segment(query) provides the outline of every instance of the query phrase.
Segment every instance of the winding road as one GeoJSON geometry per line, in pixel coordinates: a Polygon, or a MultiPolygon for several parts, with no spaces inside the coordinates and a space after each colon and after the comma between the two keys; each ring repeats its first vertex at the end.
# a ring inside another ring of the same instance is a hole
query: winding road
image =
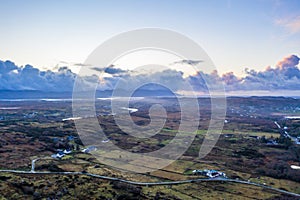
{"type": "Polygon", "coordinates": [[[32,162],[31,171],[13,170],[0,170],[0,172],[14,173],[21,174],[34,174],[36,175],[41,174],[39,175],[48,174],[69,175],[84,175],[92,177],[99,178],[104,180],[117,181],[134,185],[145,186],[166,185],[173,185],[190,183],[205,182],[231,182],[235,183],[251,185],[271,190],[281,193],[298,197],[300,197],[300,194],[295,193],[265,185],[257,183],[246,181],[239,180],[235,179],[225,178],[220,178],[222,177],[212,179],[208,178],[191,179],[178,181],[174,181],[152,182],[144,182],[132,181],[108,176],[104,176],[90,173],[82,172],[61,172],[39,171],[35,171],[35,162],[39,159],[33,159],[32,162]]]}

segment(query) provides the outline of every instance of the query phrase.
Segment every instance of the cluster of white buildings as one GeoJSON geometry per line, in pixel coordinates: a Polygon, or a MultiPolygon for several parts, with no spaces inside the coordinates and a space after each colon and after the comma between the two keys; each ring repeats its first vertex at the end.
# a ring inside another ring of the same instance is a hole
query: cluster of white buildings
{"type": "Polygon", "coordinates": [[[215,170],[210,170],[204,169],[206,170],[193,170],[193,174],[198,175],[204,175],[210,178],[216,178],[218,177],[227,178],[226,174],[223,172],[222,172],[215,170]]]}
{"type": "Polygon", "coordinates": [[[52,158],[56,158],[60,159],[66,155],[67,154],[73,153],[72,152],[72,150],[68,150],[67,149],[63,150],[57,150],[59,151],[55,154],[51,155],[52,158]]]}
{"type": "MultiPolygon", "coordinates": [[[[66,154],[70,154],[74,151],[66,149],[64,150],[58,149],[56,154],[51,155],[52,158],[60,159],[66,155],[66,154]]],[[[81,150],[81,152],[86,153],[90,153],[91,151],[95,151],[98,149],[94,146],[90,146],[90,147],[85,148],[81,150]]],[[[110,140],[107,140],[103,142],[107,142],[110,140]]]]}

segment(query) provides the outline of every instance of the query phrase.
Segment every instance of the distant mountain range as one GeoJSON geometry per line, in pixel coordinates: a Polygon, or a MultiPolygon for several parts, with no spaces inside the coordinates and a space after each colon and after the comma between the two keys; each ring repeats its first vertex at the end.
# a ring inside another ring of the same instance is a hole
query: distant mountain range
{"type": "MultiPolygon", "coordinates": [[[[34,90],[0,90],[0,98],[1,100],[10,99],[71,99],[72,97],[72,92],[49,92],[34,90]]],[[[171,92],[172,91],[166,89],[166,90],[160,89],[162,90],[150,90],[138,89],[131,96],[135,97],[139,97],[160,96],[165,96],[169,97],[171,96],[175,96],[175,94],[171,92]]],[[[112,97],[113,93],[113,90],[106,90],[104,91],[96,91],[96,93],[95,97],[98,98],[107,98],[112,97]]],[[[127,91],[118,91],[119,96],[128,96],[129,95],[127,91]]]]}

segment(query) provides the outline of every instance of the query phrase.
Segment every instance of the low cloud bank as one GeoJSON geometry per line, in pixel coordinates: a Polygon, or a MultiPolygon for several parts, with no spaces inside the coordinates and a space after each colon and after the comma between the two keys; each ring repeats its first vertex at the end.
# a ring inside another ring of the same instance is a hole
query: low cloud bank
{"type": "Polygon", "coordinates": [[[268,91],[279,90],[300,90],[300,71],[298,67],[299,61],[299,57],[295,55],[291,55],[286,57],[281,61],[276,64],[275,68],[269,67],[262,71],[257,71],[246,68],[245,70],[246,76],[242,78],[236,76],[232,71],[222,75],[219,75],[215,72],[208,74],[201,74],[199,73],[196,75],[188,77],[189,80],[196,85],[197,81],[201,83],[202,77],[206,77],[207,80],[211,81],[211,83],[218,82],[222,81],[227,92],[228,91],[255,91],[264,90],[268,91]]]}
{"type": "MultiPolygon", "coordinates": [[[[93,76],[80,79],[84,86],[88,86],[92,85],[91,83],[99,80],[98,90],[112,90],[116,87],[120,87],[120,89],[132,89],[144,83],[159,83],[168,87],[173,91],[178,91],[187,90],[186,85],[191,85],[193,90],[201,92],[208,90],[207,85],[213,86],[221,82],[224,84],[225,90],[229,92],[238,91],[277,91],[292,90],[296,91],[300,90],[300,71],[298,67],[300,58],[294,54],[286,57],[281,61],[277,63],[275,67],[268,67],[262,71],[257,71],[250,69],[245,69],[246,76],[242,78],[236,76],[233,72],[229,72],[220,76],[216,71],[210,74],[206,74],[202,72],[184,78],[182,72],[169,69],[147,74],[143,74],[111,67],[104,69],[106,76],[102,77],[93,76]]],[[[77,75],[71,71],[68,67],[62,67],[55,71],[42,71],[30,65],[20,66],[16,66],[12,61],[0,61],[0,90],[35,90],[53,92],[57,92],[72,91],[75,80],[77,75]]],[[[183,60],[182,63],[193,65],[202,61],[189,61],[183,60]]],[[[155,87],[150,89],[155,90],[155,87]]]]}

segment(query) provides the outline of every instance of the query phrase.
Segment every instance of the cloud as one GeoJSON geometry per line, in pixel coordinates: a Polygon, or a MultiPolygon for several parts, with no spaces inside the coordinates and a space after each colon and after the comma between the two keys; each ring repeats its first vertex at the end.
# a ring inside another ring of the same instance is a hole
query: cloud
{"type": "Polygon", "coordinates": [[[193,65],[193,66],[197,65],[202,62],[204,61],[198,60],[179,60],[181,61],[177,61],[170,64],[172,65],[173,64],[184,64],[193,65]]]}
{"type": "Polygon", "coordinates": [[[282,61],[278,62],[276,66],[277,66],[281,69],[290,68],[295,68],[299,63],[299,57],[295,55],[292,55],[285,57],[282,61]]]}
{"type": "Polygon", "coordinates": [[[13,62],[9,61],[4,61],[6,62],[0,61],[0,74],[5,74],[11,72],[13,70],[17,69],[17,65],[16,67],[15,64],[13,62]]]}
{"type": "Polygon", "coordinates": [[[110,66],[104,68],[96,67],[92,67],[91,69],[98,72],[104,72],[102,73],[112,74],[114,75],[128,72],[128,71],[118,68],[117,69],[114,65],[110,65],[110,66]]]}
{"type": "Polygon", "coordinates": [[[60,61],[59,60],[59,64],[70,65],[82,67],[85,66],[92,66],[89,64],[82,63],[78,63],[63,61],[64,60],[60,61]]]}
{"type": "Polygon", "coordinates": [[[299,57],[295,55],[291,55],[286,57],[281,61],[277,63],[275,68],[268,67],[262,71],[257,71],[245,68],[246,76],[242,78],[236,76],[233,72],[229,72],[220,76],[215,72],[209,74],[205,74],[201,72],[195,75],[188,77],[188,80],[193,86],[196,90],[205,90],[205,81],[212,85],[219,83],[220,81],[223,82],[226,91],[252,91],[263,90],[267,91],[282,90],[300,90],[300,71],[297,65],[299,64],[299,57]]]}
{"type": "MultiPolygon", "coordinates": [[[[112,84],[110,85],[114,88],[112,89],[117,88],[123,90],[134,90],[146,84],[154,83],[159,84],[165,86],[171,90],[174,91],[180,90],[185,88],[186,82],[184,78],[183,77],[183,73],[175,70],[166,69],[166,70],[150,73],[146,75],[141,73],[132,73],[134,74],[127,73],[122,75],[122,76],[107,78],[112,84]]],[[[148,89],[154,90],[156,89],[154,85],[153,84],[153,88],[148,87],[148,89]]]]}
{"type": "Polygon", "coordinates": [[[280,26],[283,27],[292,34],[299,33],[300,31],[300,16],[295,16],[297,17],[286,19],[288,18],[276,20],[275,23],[280,26]]]}
{"type": "Polygon", "coordinates": [[[79,63],[75,63],[72,65],[77,66],[81,66],[79,67],[88,66],[92,66],[89,64],[79,63]]]}
{"type": "Polygon", "coordinates": [[[243,78],[240,82],[235,85],[243,90],[300,90],[300,71],[297,65],[299,64],[299,57],[295,55],[290,55],[277,63],[275,68],[268,67],[262,71],[258,71],[246,69],[247,76],[243,78]]]}
{"type": "Polygon", "coordinates": [[[76,75],[73,73],[67,67],[63,67],[59,68],[57,72],[50,71],[50,70],[46,71],[42,71],[30,65],[25,65],[24,67],[20,67],[16,66],[13,62],[9,61],[4,62],[0,61],[0,90],[30,90],[53,91],[70,91],[72,90],[76,75]]]}
{"type": "MultiPolygon", "coordinates": [[[[32,90],[55,91],[72,91],[76,77],[82,84],[83,90],[92,89],[95,83],[98,83],[97,90],[111,90],[115,89],[126,90],[133,90],[148,83],[158,83],[165,86],[174,92],[179,91],[188,91],[192,90],[198,92],[208,92],[208,86],[213,89],[220,88],[221,82],[227,91],[255,91],[259,90],[264,91],[294,90],[300,91],[300,71],[298,67],[300,59],[297,55],[289,55],[281,60],[273,67],[268,66],[265,70],[259,71],[245,68],[246,77],[238,77],[232,72],[230,72],[220,75],[215,71],[209,74],[200,71],[194,75],[184,76],[182,72],[169,69],[154,70],[141,73],[134,71],[124,70],[111,65],[107,68],[94,68],[95,72],[100,71],[106,76],[99,77],[95,75],[83,77],[74,73],[67,67],[61,67],[55,71],[42,71],[29,65],[19,67],[10,61],[0,62],[0,90],[32,90]],[[189,89],[188,85],[192,86],[189,89]]],[[[153,90],[157,89],[155,84],[151,84],[146,89],[153,90]]],[[[182,64],[190,63],[183,60],[182,64]]]]}
{"type": "Polygon", "coordinates": [[[110,66],[110,67],[104,69],[104,72],[110,74],[115,75],[119,75],[123,73],[125,73],[128,71],[124,70],[123,70],[119,68],[114,68],[114,66],[110,66]]]}

